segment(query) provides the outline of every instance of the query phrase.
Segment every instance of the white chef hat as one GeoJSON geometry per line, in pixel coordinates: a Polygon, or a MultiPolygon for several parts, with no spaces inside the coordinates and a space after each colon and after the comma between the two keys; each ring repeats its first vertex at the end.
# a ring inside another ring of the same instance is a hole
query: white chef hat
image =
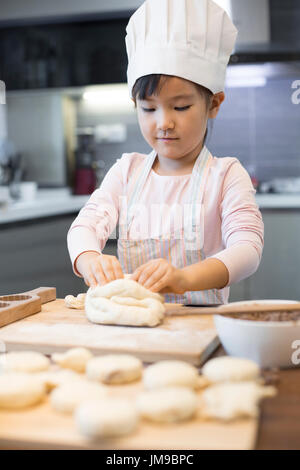
{"type": "Polygon", "coordinates": [[[161,74],[177,76],[191,81],[201,85],[216,93],[224,90],[226,70],[227,65],[236,40],[237,30],[226,12],[219,6],[211,0],[146,0],[134,13],[127,24],[125,40],[128,58],[128,68],[127,73],[129,92],[132,98],[132,89],[137,79],[143,76],[151,74],[161,74]]]}

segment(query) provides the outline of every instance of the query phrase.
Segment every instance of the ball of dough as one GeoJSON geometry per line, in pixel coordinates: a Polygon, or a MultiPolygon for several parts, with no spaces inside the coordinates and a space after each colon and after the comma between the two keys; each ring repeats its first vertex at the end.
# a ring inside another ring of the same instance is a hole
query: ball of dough
{"type": "Polygon", "coordinates": [[[97,399],[95,400],[101,399],[106,396],[106,388],[96,383],[92,383],[87,381],[82,380],[75,383],[74,385],[74,381],[68,382],[70,383],[65,383],[58,387],[51,393],[50,398],[50,402],[53,408],[57,411],[63,413],[72,413],[78,405],[84,401],[97,399]]]}
{"type": "Polygon", "coordinates": [[[80,374],[68,369],[61,370],[56,371],[52,370],[41,372],[34,375],[45,385],[45,386],[48,391],[53,389],[65,383],[69,383],[75,381],[80,381],[85,380],[85,377],[80,374]]]}
{"type": "Polygon", "coordinates": [[[260,400],[265,397],[270,397],[276,395],[276,389],[271,386],[262,386],[254,382],[248,382],[229,383],[221,383],[213,385],[208,388],[203,392],[201,397],[200,416],[204,418],[213,418],[228,421],[245,417],[257,417],[259,412],[258,405],[260,400]]]}
{"type": "Polygon", "coordinates": [[[28,407],[36,404],[40,402],[46,393],[45,387],[43,383],[37,379],[35,375],[23,373],[8,373],[0,376],[0,408],[11,409],[18,409],[28,407]]]}
{"type": "Polygon", "coordinates": [[[254,380],[258,379],[260,374],[260,370],[258,365],[253,361],[248,359],[232,357],[228,356],[222,356],[210,360],[203,366],[202,371],[203,376],[208,379],[211,383],[224,382],[232,382],[254,380]]]}
{"type": "Polygon", "coordinates": [[[79,309],[84,309],[85,301],[86,294],[84,293],[80,293],[82,294],[78,294],[76,298],[72,295],[67,295],[65,298],[65,303],[66,307],[70,308],[79,309]]]}
{"type": "Polygon", "coordinates": [[[137,282],[133,280],[124,278],[112,281],[102,286],[97,285],[96,288],[89,288],[87,294],[92,291],[94,293],[102,297],[110,298],[114,296],[125,297],[130,297],[135,299],[142,300],[145,298],[151,298],[159,301],[160,302],[164,302],[164,298],[161,294],[153,292],[137,282]]]}
{"type": "Polygon", "coordinates": [[[81,347],[77,348],[72,348],[64,353],[56,353],[52,354],[51,358],[55,363],[64,368],[71,369],[79,373],[84,373],[85,371],[87,362],[94,356],[88,349],[81,347]]]}
{"type": "Polygon", "coordinates": [[[137,358],[131,355],[123,354],[119,355],[116,354],[112,355],[107,355],[95,357],[88,361],[86,369],[87,377],[92,380],[96,380],[106,384],[119,384],[132,382],[141,378],[143,369],[142,362],[137,358]]]}
{"type": "Polygon", "coordinates": [[[17,372],[34,373],[46,370],[49,368],[50,362],[48,358],[42,354],[37,352],[31,351],[20,351],[16,352],[9,352],[5,354],[1,355],[0,366],[0,373],[9,372],[17,372]]]}
{"type": "Polygon", "coordinates": [[[144,372],[143,378],[143,382],[146,389],[151,389],[168,386],[183,386],[193,388],[197,388],[199,375],[197,369],[190,364],[183,361],[175,360],[168,360],[164,361],[160,361],[152,365],[148,366],[144,372]]]}
{"type": "Polygon", "coordinates": [[[135,281],[128,279],[118,279],[101,286],[97,286],[88,290],[85,303],[85,309],[87,317],[91,322],[103,324],[131,325],[132,326],[156,326],[162,321],[165,312],[164,299],[162,295],[153,292],[135,281]]]}
{"type": "Polygon", "coordinates": [[[197,408],[197,395],[191,389],[184,387],[166,387],[164,388],[147,391],[140,394],[137,399],[137,407],[141,416],[152,421],[164,423],[171,423],[189,419],[194,416],[197,408]]]}
{"type": "Polygon", "coordinates": [[[86,296],[86,293],[81,293],[79,294],[78,294],[76,298],[77,298],[78,301],[83,303],[84,304],[86,296]]]}
{"type": "Polygon", "coordinates": [[[116,398],[109,398],[98,401],[91,401],[83,403],[75,410],[75,421],[80,433],[89,438],[97,438],[121,436],[128,434],[134,431],[138,422],[138,414],[134,405],[128,400],[116,398]]]}

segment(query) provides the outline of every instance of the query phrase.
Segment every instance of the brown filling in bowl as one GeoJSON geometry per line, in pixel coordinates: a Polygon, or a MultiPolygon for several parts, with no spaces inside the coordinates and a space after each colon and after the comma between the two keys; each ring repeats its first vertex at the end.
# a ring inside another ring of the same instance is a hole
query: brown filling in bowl
{"type": "Polygon", "coordinates": [[[231,314],[227,314],[226,317],[244,320],[261,321],[284,322],[289,321],[293,321],[295,322],[300,321],[300,311],[281,311],[277,312],[257,312],[247,313],[231,314]]]}

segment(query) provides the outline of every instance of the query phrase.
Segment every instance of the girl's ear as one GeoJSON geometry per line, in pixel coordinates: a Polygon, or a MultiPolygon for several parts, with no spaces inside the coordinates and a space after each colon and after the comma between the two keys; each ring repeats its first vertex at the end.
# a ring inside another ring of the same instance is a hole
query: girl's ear
{"type": "Polygon", "coordinates": [[[209,118],[215,118],[217,115],[219,111],[220,107],[222,103],[225,99],[225,95],[224,92],[221,92],[214,94],[211,99],[211,102],[209,110],[209,118]]]}

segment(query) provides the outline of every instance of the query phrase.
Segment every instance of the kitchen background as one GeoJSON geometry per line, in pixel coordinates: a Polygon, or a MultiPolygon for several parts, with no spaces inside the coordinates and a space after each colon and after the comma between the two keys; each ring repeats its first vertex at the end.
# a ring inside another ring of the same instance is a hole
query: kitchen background
{"type": "MultiPolygon", "coordinates": [[[[6,105],[0,104],[0,265],[0,294],[26,290],[42,285],[56,285],[59,296],[86,290],[84,282],[73,275],[66,249],[66,233],[72,221],[94,188],[99,185],[108,170],[122,153],[135,151],[148,153],[150,149],[140,133],[134,108],[128,96],[126,81],[127,60],[125,46],[125,28],[130,16],[143,0],[86,0],[83,4],[76,0],[41,2],[34,0],[0,0],[0,79],[6,84],[6,105]]],[[[237,45],[231,59],[227,77],[226,99],[216,120],[210,122],[207,144],[212,153],[218,156],[236,156],[251,175],[265,223],[265,249],[259,270],[248,279],[232,287],[230,301],[257,298],[300,298],[298,275],[300,219],[300,90],[300,2],[296,0],[218,0],[232,17],[239,30],[237,45]]],[[[105,251],[116,255],[116,243],[112,234],[105,251]]]]}

